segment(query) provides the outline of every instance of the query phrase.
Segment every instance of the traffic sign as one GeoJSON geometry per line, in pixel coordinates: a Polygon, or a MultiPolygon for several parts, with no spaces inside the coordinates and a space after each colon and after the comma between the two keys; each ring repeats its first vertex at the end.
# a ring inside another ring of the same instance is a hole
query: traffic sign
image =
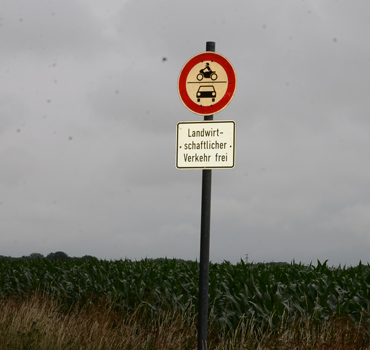
{"type": "Polygon", "coordinates": [[[223,56],[214,52],[207,51],[199,54],[191,58],[184,66],[181,71],[178,82],[178,89],[180,97],[185,106],[193,112],[202,115],[211,115],[217,113],[227,106],[233,97],[237,84],[235,71],[230,62],[223,56]]]}
{"type": "Polygon", "coordinates": [[[177,125],[177,140],[176,167],[180,169],[187,168],[215,169],[224,168],[233,168],[235,165],[235,121],[205,121],[203,122],[179,122],[177,125]]]}

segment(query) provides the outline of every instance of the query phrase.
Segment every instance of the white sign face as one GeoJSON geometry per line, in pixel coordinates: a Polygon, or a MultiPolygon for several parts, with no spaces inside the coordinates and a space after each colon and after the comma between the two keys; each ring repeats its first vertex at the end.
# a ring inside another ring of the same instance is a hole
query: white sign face
{"type": "Polygon", "coordinates": [[[235,165],[235,121],[205,121],[203,122],[179,122],[177,125],[177,140],[176,167],[180,169],[187,168],[215,169],[224,168],[233,168],[235,165]]]}

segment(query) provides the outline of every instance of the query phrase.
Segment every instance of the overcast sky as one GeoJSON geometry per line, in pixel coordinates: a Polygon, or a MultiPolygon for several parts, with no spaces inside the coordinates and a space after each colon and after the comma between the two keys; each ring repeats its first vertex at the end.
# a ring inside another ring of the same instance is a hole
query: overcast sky
{"type": "Polygon", "coordinates": [[[280,0],[197,1],[193,0],[0,0],[0,255],[15,256],[63,251],[72,256],[92,255],[103,259],[172,257],[199,260],[201,185],[202,170],[176,170],[176,126],[179,121],[200,121],[204,118],[191,112],[182,104],[177,91],[178,77],[183,66],[191,57],[205,50],[207,41],[216,41],[216,50],[232,63],[237,74],[238,84],[233,100],[224,110],[214,116],[214,120],[234,120],[236,124],[236,165],[234,169],[213,170],[211,233],[211,260],[237,262],[248,254],[250,262],[291,261],[306,263],[328,260],[330,265],[353,265],[370,260],[370,45],[368,41],[370,2],[366,0],[280,0]]]}

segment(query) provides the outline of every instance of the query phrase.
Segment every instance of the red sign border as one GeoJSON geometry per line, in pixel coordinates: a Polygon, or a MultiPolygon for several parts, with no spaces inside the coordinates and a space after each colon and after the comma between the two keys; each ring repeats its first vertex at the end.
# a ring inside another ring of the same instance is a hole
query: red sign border
{"type": "Polygon", "coordinates": [[[237,83],[236,76],[234,69],[230,62],[223,56],[217,53],[208,51],[196,55],[189,60],[184,66],[180,73],[178,81],[178,90],[181,100],[188,109],[197,114],[202,115],[211,115],[217,113],[223,109],[229,104],[235,93],[237,83]],[[228,84],[226,92],[222,99],[216,103],[210,106],[201,106],[195,103],[189,96],[186,89],[186,80],[191,69],[197,64],[204,61],[213,61],[219,64],[224,68],[228,78],[228,84]]]}

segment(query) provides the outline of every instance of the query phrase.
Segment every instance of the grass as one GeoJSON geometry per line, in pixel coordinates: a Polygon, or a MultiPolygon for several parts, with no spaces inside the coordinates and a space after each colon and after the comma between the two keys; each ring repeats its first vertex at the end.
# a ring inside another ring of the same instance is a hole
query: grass
{"type": "MultiPolygon", "coordinates": [[[[11,296],[0,300],[0,348],[6,350],[30,349],[51,350],[75,350],[79,349],[102,350],[195,350],[197,346],[197,316],[170,311],[149,318],[136,311],[124,314],[116,309],[112,303],[87,303],[83,306],[74,306],[67,310],[60,302],[45,295],[35,293],[26,297],[11,296]]],[[[250,319],[243,319],[235,329],[225,331],[211,324],[209,328],[208,350],[269,350],[278,349],[323,350],[370,349],[370,328],[360,323],[355,323],[347,316],[336,316],[324,321],[313,319],[290,319],[284,318],[278,327],[269,324],[261,325],[250,319]]]]}
{"type": "Polygon", "coordinates": [[[129,350],[180,349],[189,349],[193,348],[196,329],[192,326],[187,325],[187,320],[182,319],[180,315],[174,315],[166,314],[148,324],[144,320],[142,316],[138,316],[135,312],[129,315],[121,315],[108,305],[96,305],[88,304],[81,308],[77,307],[67,310],[58,302],[45,296],[33,295],[26,299],[12,298],[0,301],[0,349],[43,349],[48,350],[61,349],[65,350],[84,349],[120,349],[129,350]]]}

